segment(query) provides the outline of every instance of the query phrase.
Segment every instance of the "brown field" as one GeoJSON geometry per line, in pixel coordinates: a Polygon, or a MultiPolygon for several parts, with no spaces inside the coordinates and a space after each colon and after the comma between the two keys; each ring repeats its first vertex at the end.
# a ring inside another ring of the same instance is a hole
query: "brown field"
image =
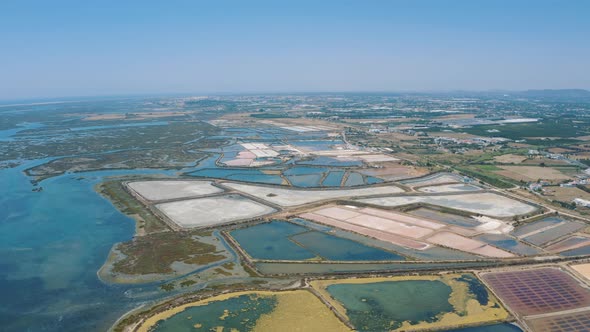
{"type": "Polygon", "coordinates": [[[570,177],[564,174],[558,170],[548,167],[532,166],[497,166],[503,169],[502,171],[495,171],[497,174],[520,181],[520,180],[527,181],[535,181],[539,179],[558,182],[558,181],[571,179],[570,177]]]}
{"type": "Polygon", "coordinates": [[[570,153],[575,152],[575,150],[567,149],[566,148],[554,147],[555,148],[550,148],[549,147],[548,152],[553,153],[559,154],[570,153]]]}
{"type": "Polygon", "coordinates": [[[346,123],[370,124],[373,123],[385,123],[406,122],[417,121],[421,119],[417,118],[373,118],[367,119],[369,118],[361,119],[363,118],[359,119],[342,119],[339,121],[346,123]]]}
{"type": "Polygon", "coordinates": [[[533,147],[532,145],[523,143],[517,143],[512,142],[508,143],[509,148],[510,147],[519,148],[528,148],[533,147]]]}
{"type": "Polygon", "coordinates": [[[426,168],[411,166],[407,166],[399,164],[399,162],[387,162],[383,163],[380,163],[381,168],[371,168],[362,170],[361,173],[367,175],[379,177],[385,180],[398,180],[403,179],[423,176],[429,173],[426,168]]]}
{"type": "Polygon", "coordinates": [[[453,114],[441,116],[436,118],[438,120],[444,120],[463,119],[470,119],[474,118],[476,114],[470,113],[455,113],[457,114],[453,114]]]}
{"type": "Polygon", "coordinates": [[[573,187],[572,188],[566,187],[550,186],[552,187],[545,187],[546,196],[548,196],[556,200],[569,202],[576,198],[581,198],[586,200],[590,200],[590,193],[584,191],[580,189],[573,187]]]}
{"type": "Polygon", "coordinates": [[[559,166],[568,165],[567,161],[545,158],[534,158],[532,159],[528,159],[522,162],[522,165],[539,165],[544,164],[548,166],[559,166]]]}
{"type": "Polygon", "coordinates": [[[525,160],[527,159],[527,157],[518,155],[510,154],[504,154],[506,155],[502,155],[494,157],[494,161],[501,163],[519,164],[525,160]]]}
{"type": "Polygon", "coordinates": [[[573,159],[590,159],[590,152],[586,151],[584,152],[579,152],[570,156],[573,159]]]}
{"type": "Polygon", "coordinates": [[[479,137],[479,136],[466,133],[456,132],[433,132],[428,134],[432,137],[446,137],[460,139],[467,139],[479,137]]]}
{"type": "Polygon", "coordinates": [[[580,274],[588,280],[590,281],[590,263],[583,263],[585,264],[571,265],[570,267],[580,274]]]}

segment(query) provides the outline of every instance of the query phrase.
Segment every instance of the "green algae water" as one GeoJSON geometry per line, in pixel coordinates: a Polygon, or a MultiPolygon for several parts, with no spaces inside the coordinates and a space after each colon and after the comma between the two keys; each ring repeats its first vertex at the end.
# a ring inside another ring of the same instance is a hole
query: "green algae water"
{"type": "Polygon", "coordinates": [[[261,315],[271,313],[277,305],[277,296],[264,296],[252,294],[253,295],[243,295],[225,300],[212,302],[202,306],[190,307],[183,311],[165,320],[159,322],[153,330],[157,332],[208,331],[215,331],[217,327],[222,326],[226,330],[234,329],[238,331],[252,331],[257,321],[261,315]]]}
{"type": "Polygon", "coordinates": [[[391,281],[362,284],[339,284],[331,285],[326,288],[330,295],[344,306],[352,324],[358,331],[381,331],[399,328],[404,321],[409,321],[413,323],[435,321],[437,315],[455,311],[448,300],[452,291],[451,287],[440,281],[410,280],[412,281],[391,281]]]}

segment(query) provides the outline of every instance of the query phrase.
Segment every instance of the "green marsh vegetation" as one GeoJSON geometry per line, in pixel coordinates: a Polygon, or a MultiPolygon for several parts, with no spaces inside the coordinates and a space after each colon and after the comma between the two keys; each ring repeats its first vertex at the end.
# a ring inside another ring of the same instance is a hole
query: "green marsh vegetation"
{"type": "Polygon", "coordinates": [[[112,264],[114,272],[134,275],[149,274],[153,273],[164,274],[175,272],[170,265],[175,262],[182,262],[186,264],[201,265],[205,265],[225,259],[227,257],[221,252],[217,251],[216,246],[211,244],[205,243],[200,241],[190,234],[175,232],[163,232],[165,233],[150,234],[145,236],[137,237],[130,241],[119,244],[116,248],[126,257],[112,264]]]}

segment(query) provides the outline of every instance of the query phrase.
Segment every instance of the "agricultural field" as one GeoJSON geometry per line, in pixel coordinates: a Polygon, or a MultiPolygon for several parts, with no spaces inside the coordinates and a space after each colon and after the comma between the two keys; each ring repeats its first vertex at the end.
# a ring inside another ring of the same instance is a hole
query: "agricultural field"
{"type": "Polygon", "coordinates": [[[536,181],[539,179],[545,180],[553,182],[557,182],[571,179],[571,177],[562,173],[558,170],[550,167],[530,166],[497,166],[502,169],[494,172],[498,174],[518,181],[523,181],[527,182],[536,181]]]}
{"type": "Polygon", "coordinates": [[[525,161],[527,158],[526,156],[511,154],[503,154],[505,155],[495,156],[493,159],[495,162],[503,164],[519,164],[525,161]]]}
{"type": "Polygon", "coordinates": [[[566,202],[570,202],[577,198],[580,198],[586,200],[590,200],[590,193],[584,190],[574,187],[547,186],[548,187],[544,187],[544,191],[543,195],[548,198],[566,202]]]}

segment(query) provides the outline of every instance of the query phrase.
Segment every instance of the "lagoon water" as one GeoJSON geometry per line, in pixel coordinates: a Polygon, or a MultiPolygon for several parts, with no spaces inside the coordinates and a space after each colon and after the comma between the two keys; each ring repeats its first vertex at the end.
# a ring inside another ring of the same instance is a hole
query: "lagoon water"
{"type": "Polygon", "coordinates": [[[256,259],[271,260],[305,260],[319,257],[327,260],[340,261],[375,261],[387,260],[396,261],[406,259],[402,256],[377,248],[372,247],[347,239],[338,237],[308,228],[308,226],[301,226],[283,221],[271,221],[273,222],[260,224],[232,231],[231,235],[250,256],[256,259]]]}
{"type": "Polygon", "coordinates": [[[124,174],[155,173],[173,175],[171,172],[149,170],[92,172],[76,174],[68,174],[43,181],[41,185],[44,190],[40,192],[32,192],[33,187],[21,170],[34,165],[30,163],[17,168],[0,170],[0,325],[3,331],[104,331],[123,313],[137,306],[143,301],[155,299],[163,295],[154,291],[155,286],[150,287],[107,285],[99,280],[96,273],[104,262],[113,243],[130,240],[134,233],[134,221],[117,211],[112,205],[93,190],[93,186],[105,176],[124,174]],[[132,299],[125,295],[128,290],[138,294],[147,291],[147,295],[132,299]]]}
{"type": "Polygon", "coordinates": [[[307,231],[307,229],[303,227],[285,222],[281,222],[273,221],[273,222],[261,224],[246,228],[239,229],[231,232],[231,235],[250,256],[260,259],[279,260],[304,260],[316,257],[315,254],[289,240],[289,236],[307,231]],[[264,241],[261,241],[261,237],[264,237],[264,241]]]}
{"type": "Polygon", "coordinates": [[[520,332],[524,330],[515,325],[507,323],[502,323],[498,324],[487,325],[458,329],[447,331],[448,332],[520,332]]]}
{"type": "Polygon", "coordinates": [[[206,305],[191,307],[157,324],[154,331],[159,332],[206,331],[214,331],[218,326],[223,326],[224,330],[249,331],[253,329],[261,315],[271,313],[276,306],[277,302],[276,296],[241,295],[242,296],[235,297],[220,301],[212,302],[206,305]]]}
{"type": "Polygon", "coordinates": [[[401,322],[408,321],[414,323],[425,321],[435,321],[437,315],[455,310],[448,300],[452,290],[451,287],[440,281],[410,280],[412,281],[391,281],[362,284],[336,284],[328,286],[326,290],[330,293],[330,295],[344,306],[352,324],[360,331],[382,331],[395,329],[401,326],[401,322]]]}

